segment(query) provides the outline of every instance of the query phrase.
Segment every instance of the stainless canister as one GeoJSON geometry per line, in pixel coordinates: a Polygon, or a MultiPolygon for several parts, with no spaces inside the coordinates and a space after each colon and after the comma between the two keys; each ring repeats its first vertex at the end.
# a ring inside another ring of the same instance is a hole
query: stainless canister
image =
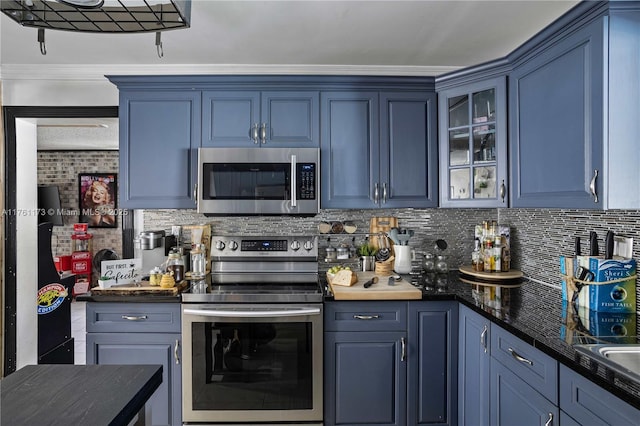
{"type": "Polygon", "coordinates": [[[140,248],[143,250],[152,250],[156,248],[161,247],[163,243],[163,239],[165,235],[165,230],[159,231],[144,231],[139,234],[140,248]]]}

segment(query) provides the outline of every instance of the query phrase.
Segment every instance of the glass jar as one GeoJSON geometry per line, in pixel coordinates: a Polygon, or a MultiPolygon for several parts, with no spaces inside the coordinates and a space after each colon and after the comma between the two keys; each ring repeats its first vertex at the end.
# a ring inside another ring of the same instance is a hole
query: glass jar
{"type": "Polygon", "coordinates": [[[171,252],[168,257],[167,266],[167,272],[172,272],[173,278],[177,284],[184,280],[184,271],[185,267],[184,262],[180,253],[176,252],[171,252]]]}
{"type": "Polygon", "coordinates": [[[190,253],[191,261],[191,275],[192,279],[200,279],[206,276],[205,248],[203,244],[194,244],[192,249],[190,253]]]}
{"type": "Polygon", "coordinates": [[[159,267],[156,267],[150,271],[149,280],[149,284],[152,286],[159,286],[162,274],[162,272],[159,267]]]}
{"type": "Polygon", "coordinates": [[[440,254],[436,256],[435,265],[435,270],[437,273],[444,274],[448,273],[448,264],[445,255],[440,254]]]}
{"type": "Polygon", "coordinates": [[[327,247],[326,250],[326,259],[324,259],[328,262],[333,261],[335,261],[337,257],[336,249],[333,247],[327,247]]]}
{"type": "Polygon", "coordinates": [[[427,273],[434,272],[435,270],[435,258],[433,254],[431,253],[425,253],[424,255],[423,268],[427,273]]]}
{"type": "Polygon", "coordinates": [[[349,249],[346,247],[338,247],[336,251],[337,253],[337,259],[344,260],[349,259],[349,249]]]}

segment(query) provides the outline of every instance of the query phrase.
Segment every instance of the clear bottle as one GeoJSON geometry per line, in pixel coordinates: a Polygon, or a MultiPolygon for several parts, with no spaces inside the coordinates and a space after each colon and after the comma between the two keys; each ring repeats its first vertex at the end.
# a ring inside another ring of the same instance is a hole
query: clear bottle
{"type": "Polygon", "coordinates": [[[484,270],[484,262],[483,258],[481,261],[480,245],[480,241],[477,237],[474,241],[474,249],[472,253],[472,269],[475,271],[480,271],[484,270]]]}
{"type": "Polygon", "coordinates": [[[173,251],[169,253],[167,264],[167,271],[172,273],[174,279],[177,284],[184,280],[184,272],[185,266],[182,257],[179,252],[173,251]]]}
{"type": "Polygon", "coordinates": [[[192,279],[200,279],[205,277],[206,273],[205,248],[203,244],[194,244],[190,252],[191,262],[191,275],[192,279]]]}

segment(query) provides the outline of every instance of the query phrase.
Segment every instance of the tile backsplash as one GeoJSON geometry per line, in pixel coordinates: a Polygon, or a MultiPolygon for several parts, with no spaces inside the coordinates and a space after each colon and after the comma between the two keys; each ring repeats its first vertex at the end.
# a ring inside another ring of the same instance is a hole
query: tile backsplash
{"type": "Polygon", "coordinates": [[[448,244],[447,253],[450,267],[456,269],[461,265],[469,264],[473,245],[474,226],[485,220],[496,220],[511,227],[511,248],[512,268],[522,270],[526,276],[558,289],[560,288],[559,255],[573,254],[575,236],[581,237],[584,248],[588,247],[589,230],[597,231],[602,252],[604,248],[604,236],[609,229],[617,234],[634,237],[633,256],[637,260],[640,253],[640,210],[621,210],[607,211],[548,209],[505,209],[422,209],[348,210],[322,210],[316,217],[221,217],[209,218],[190,210],[144,210],[144,229],[170,229],[172,225],[211,224],[213,234],[229,235],[233,234],[254,235],[318,234],[318,223],[325,221],[353,221],[358,228],[355,234],[321,235],[320,247],[326,247],[326,237],[332,238],[331,244],[351,243],[353,236],[357,245],[363,241],[369,229],[369,218],[376,216],[396,216],[401,227],[414,230],[415,234],[409,244],[421,251],[433,251],[435,240],[444,239],[448,244]]]}

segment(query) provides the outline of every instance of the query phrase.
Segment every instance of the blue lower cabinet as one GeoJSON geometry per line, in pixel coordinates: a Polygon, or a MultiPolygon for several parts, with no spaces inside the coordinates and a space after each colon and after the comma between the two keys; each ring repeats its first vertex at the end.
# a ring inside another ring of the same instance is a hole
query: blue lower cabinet
{"type": "Polygon", "coordinates": [[[176,358],[181,340],[181,334],[141,333],[87,333],[87,364],[117,364],[159,364],[163,366],[162,382],[147,404],[145,417],[151,419],[151,425],[178,425],[182,423],[181,408],[181,365],[176,365],[176,358]]]}
{"type": "Polygon", "coordinates": [[[559,408],[551,402],[545,398],[527,383],[498,361],[492,357],[491,362],[490,407],[490,425],[508,426],[557,424],[559,417],[559,408]]]}
{"type": "Polygon", "coordinates": [[[561,365],[560,370],[560,408],[575,420],[578,424],[587,425],[606,424],[619,426],[640,424],[640,411],[567,367],[561,365]]]}
{"type": "Polygon", "coordinates": [[[441,302],[429,301],[403,302],[391,301],[387,302],[334,302],[325,304],[325,338],[324,342],[325,366],[324,401],[325,407],[324,420],[326,425],[457,425],[457,406],[454,397],[457,390],[457,302],[441,302]]]}
{"type": "Polygon", "coordinates": [[[457,425],[457,400],[451,396],[457,394],[457,376],[458,302],[435,302],[410,302],[408,312],[408,351],[407,355],[408,365],[408,425],[457,425]]]}
{"type": "Polygon", "coordinates": [[[86,364],[132,365],[147,364],[163,365],[162,382],[147,404],[145,415],[151,425],[182,425],[182,373],[180,321],[180,303],[87,303],[86,364]]]}
{"type": "Polygon", "coordinates": [[[560,410],[560,425],[563,426],[583,426],[571,417],[565,412],[562,410],[560,410]]]}
{"type": "Polygon", "coordinates": [[[403,347],[406,340],[406,332],[330,332],[325,334],[325,425],[363,425],[368,424],[405,426],[406,422],[406,362],[403,358],[403,347]]]}
{"type": "Polygon", "coordinates": [[[490,362],[491,358],[490,347],[490,321],[481,315],[460,304],[459,309],[459,345],[458,368],[458,424],[464,426],[489,426],[489,410],[490,362]]]}

